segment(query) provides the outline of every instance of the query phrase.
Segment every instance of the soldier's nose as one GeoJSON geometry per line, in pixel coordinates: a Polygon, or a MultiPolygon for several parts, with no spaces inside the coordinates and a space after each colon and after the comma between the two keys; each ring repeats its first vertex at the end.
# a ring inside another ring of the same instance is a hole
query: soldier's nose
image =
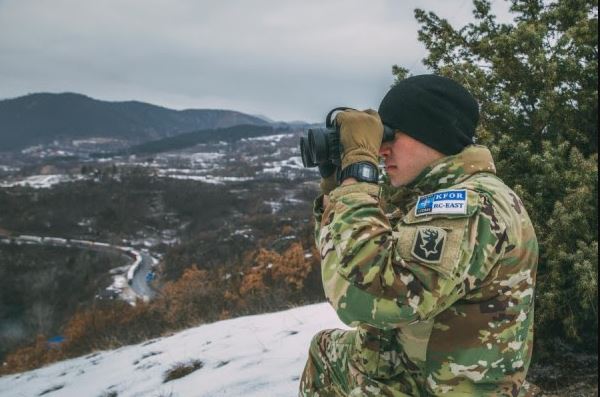
{"type": "Polygon", "coordinates": [[[380,148],[379,151],[379,156],[385,158],[389,156],[390,154],[390,148],[388,144],[387,143],[383,143],[380,148]]]}

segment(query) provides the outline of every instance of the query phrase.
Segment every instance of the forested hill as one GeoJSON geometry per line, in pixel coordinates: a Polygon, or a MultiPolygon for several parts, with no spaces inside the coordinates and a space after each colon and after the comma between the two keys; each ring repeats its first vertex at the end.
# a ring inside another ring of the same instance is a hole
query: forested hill
{"type": "MultiPolygon", "coordinates": [[[[209,129],[179,134],[175,136],[151,141],[130,147],[122,152],[114,154],[139,154],[158,153],[171,150],[177,150],[196,145],[202,143],[218,141],[223,141],[228,142],[246,138],[265,136],[274,134],[275,129],[269,126],[243,125],[230,126],[230,127],[217,129],[209,129]]],[[[289,131],[281,128],[277,131],[282,132],[289,131]]],[[[99,156],[105,156],[104,152],[99,154],[99,156]]]]}
{"type": "Polygon", "coordinates": [[[270,124],[261,118],[234,111],[226,110],[193,109],[179,111],[137,101],[117,102],[110,102],[98,100],[80,94],[70,93],[53,94],[49,93],[38,93],[12,99],[0,100],[0,150],[14,150],[37,144],[51,142],[55,140],[100,137],[117,138],[137,143],[164,138],[188,131],[228,127],[241,124],[265,126],[270,124]]]}

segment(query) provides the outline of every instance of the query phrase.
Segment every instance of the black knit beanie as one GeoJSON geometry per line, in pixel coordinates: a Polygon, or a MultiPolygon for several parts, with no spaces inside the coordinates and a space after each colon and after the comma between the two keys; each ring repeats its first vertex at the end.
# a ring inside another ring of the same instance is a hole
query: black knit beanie
{"type": "Polygon", "coordinates": [[[464,147],[473,143],[473,137],[479,118],[478,104],[471,94],[460,84],[448,78],[435,75],[421,75],[411,77],[401,81],[389,90],[381,102],[378,112],[383,123],[391,128],[399,130],[446,155],[458,154],[464,147]]]}

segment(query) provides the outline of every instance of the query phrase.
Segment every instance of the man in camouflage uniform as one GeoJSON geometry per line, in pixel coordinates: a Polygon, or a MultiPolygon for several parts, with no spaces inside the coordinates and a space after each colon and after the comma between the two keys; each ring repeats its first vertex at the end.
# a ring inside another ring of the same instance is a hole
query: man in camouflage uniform
{"type": "Polygon", "coordinates": [[[383,158],[391,184],[410,188],[417,193],[410,202],[400,203],[398,212],[386,215],[381,209],[379,185],[348,177],[336,189],[332,177],[322,180],[324,194],[315,201],[316,240],[322,259],[322,279],[326,296],[342,321],[355,329],[322,331],[313,338],[300,386],[300,396],[533,396],[533,388],[525,381],[532,350],[533,326],[533,303],[538,247],[532,224],[520,199],[497,177],[493,160],[487,147],[471,144],[478,118],[478,104],[463,87],[451,80],[437,76],[413,76],[393,87],[382,102],[378,112],[343,111],[336,116],[343,148],[342,169],[358,163],[376,165],[379,155],[383,158]],[[396,131],[394,142],[381,144],[383,127],[381,120],[396,131]]]}

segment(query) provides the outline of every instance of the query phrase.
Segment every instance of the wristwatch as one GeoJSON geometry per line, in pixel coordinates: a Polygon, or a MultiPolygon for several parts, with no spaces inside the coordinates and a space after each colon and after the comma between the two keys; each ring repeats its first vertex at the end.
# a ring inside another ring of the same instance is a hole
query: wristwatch
{"type": "Polygon", "coordinates": [[[370,162],[361,162],[357,163],[353,163],[345,168],[340,172],[338,168],[338,173],[337,178],[339,183],[343,182],[346,179],[352,177],[361,182],[365,182],[377,184],[378,182],[378,168],[370,162]]]}

